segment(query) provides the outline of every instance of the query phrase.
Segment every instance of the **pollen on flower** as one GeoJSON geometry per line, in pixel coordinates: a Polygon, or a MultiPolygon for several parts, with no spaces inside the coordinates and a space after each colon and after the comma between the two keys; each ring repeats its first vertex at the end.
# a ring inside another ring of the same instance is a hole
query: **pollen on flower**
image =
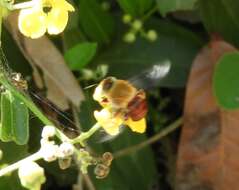
{"type": "Polygon", "coordinates": [[[62,32],[65,28],[67,24],[68,20],[68,14],[69,10],[70,12],[74,11],[74,7],[66,1],[64,0],[38,0],[40,1],[36,1],[34,6],[33,7],[20,10],[18,21],[18,24],[20,32],[24,34],[26,36],[32,38],[38,38],[42,36],[47,32],[50,34],[58,34],[62,32]],[[44,12],[44,7],[50,8],[49,12],[44,12]]]}

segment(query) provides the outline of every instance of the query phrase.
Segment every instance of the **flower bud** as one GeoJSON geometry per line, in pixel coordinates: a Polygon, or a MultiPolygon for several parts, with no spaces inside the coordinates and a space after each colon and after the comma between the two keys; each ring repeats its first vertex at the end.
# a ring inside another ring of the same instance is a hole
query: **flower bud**
{"type": "Polygon", "coordinates": [[[147,33],[147,39],[153,42],[154,41],[156,41],[158,37],[157,32],[154,30],[149,30],[147,33]]]}
{"type": "Polygon", "coordinates": [[[59,167],[63,170],[64,170],[70,167],[72,159],[72,157],[67,157],[65,158],[59,158],[58,161],[59,167]]]}
{"type": "Polygon", "coordinates": [[[101,164],[99,164],[95,167],[94,172],[96,176],[96,178],[101,179],[102,179],[108,176],[109,172],[110,172],[110,168],[108,166],[101,164]]]}
{"type": "Polygon", "coordinates": [[[41,135],[43,139],[48,139],[54,136],[55,136],[56,131],[55,127],[51,126],[45,126],[42,131],[42,134],[41,135]]]}
{"type": "Polygon", "coordinates": [[[81,74],[82,74],[82,78],[85,80],[89,80],[94,78],[94,72],[92,70],[88,69],[82,69],[81,74]]]}
{"type": "Polygon", "coordinates": [[[138,20],[135,20],[132,24],[133,29],[135,29],[137,31],[141,29],[143,24],[142,21],[138,20]]]}
{"type": "Polygon", "coordinates": [[[41,186],[45,181],[44,169],[37,164],[38,163],[32,162],[27,161],[21,165],[18,171],[18,175],[20,179],[22,186],[28,189],[34,190],[32,189],[40,189],[41,186]]]}
{"type": "Polygon", "coordinates": [[[136,39],[136,37],[134,33],[131,32],[127,33],[124,37],[124,41],[129,43],[133,43],[136,39]]]}
{"type": "Polygon", "coordinates": [[[113,155],[109,152],[105,152],[102,156],[104,164],[108,166],[110,166],[112,162],[113,158],[113,155]]]}
{"type": "Polygon", "coordinates": [[[70,156],[74,153],[74,146],[70,143],[64,142],[60,145],[59,149],[58,156],[62,158],[70,156]]]}
{"type": "Polygon", "coordinates": [[[132,18],[131,15],[127,14],[125,14],[122,19],[123,23],[127,24],[131,22],[132,18]]]}
{"type": "Polygon", "coordinates": [[[58,156],[59,147],[60,146],[56,145],[49,143],[50,144],[45,144],[42,146],[40,152],[41,150],[41,154],[44,160],[48,162],[50,162],[56,160],[58,156]]]}

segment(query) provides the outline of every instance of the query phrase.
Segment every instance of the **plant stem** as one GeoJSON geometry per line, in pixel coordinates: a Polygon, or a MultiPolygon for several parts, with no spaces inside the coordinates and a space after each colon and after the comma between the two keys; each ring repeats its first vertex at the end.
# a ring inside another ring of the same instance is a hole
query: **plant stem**
{"type": "Polygon", "coordinates": [[[18,169],[24,162],[35,161],[36,161],[42,158],[42,157],[39,151],[34,154],[30,155],[30,156],[23,159],[15,163],[4,168],[0,170],[0,177],[5,176],[3,175],[7,175],[6,174],[18,169]]]}
{"type": "Polygon", "coordinates": [[[80,136],[75,138],[76,139],[71,140],[72,144],[80,143],[82,146],[86,146],[85,145],[84,141],[94,134],[97,130],[98,130],[102,127],[98,124],[100,123],[97,123],[86,132],[82,132],[80,136]]]}
{"type": "MultiPolygon", "coordinates": [[[[35,104],[24,95],[16,89],[13,85],[9,83],[7,78],[6,77],[3,73],[5,71],[2,71],[1,75],[0,73],[0,82],[4,87],[4,88],[9,90],[17,97],[34,113],[45,125],[49,125],[54,126],[54,125],[39,109],[35,104]]],[[[56,134],[57,137],[63,141],[70,141],[70,139],[66,136],[58,129],[56,128],[57,133],[56,134]]]]}
{"type": "Polygon", "coordinates": [[[142,21],[145,21],[153,14],[159,9],[157,8],[159,7],[155,6],[150,10],[142,17],[142,21]]]}
{"type": "Polygon", "coordinates": [[[155,142],[172,132],[176,129],[180,127],[182,123],[182,116],[175,121],[175,122],[171,124],[162,131],[159,133],[153,136],[147,140],[142,142],[142,143],[137,144],[127,148],[119,151],[114,154],[114,158],[117,158],[128,155],[140,150],[141,149],[155,142]]]}

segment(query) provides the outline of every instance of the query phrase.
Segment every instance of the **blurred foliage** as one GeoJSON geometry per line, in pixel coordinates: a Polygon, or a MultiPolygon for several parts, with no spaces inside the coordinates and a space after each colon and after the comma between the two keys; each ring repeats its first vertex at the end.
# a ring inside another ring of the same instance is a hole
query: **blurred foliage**
{"type": "MultiPolygon", "coordinates": [[[[62,53],[69,68],[74,74],[80,85],[84,87],[97,83],[106,75],[126,79],[136,76],[142,77],[156,65],[170,64],[170,72],[161,80],[149,84],[148,95],[149,113],[147,134],[134,134],[128,128],[115,138],[105,142],[108,137],[102,132],[95,134],[88,144],[96,156],[108,151],[114,153],[122,149],[135,145],[148,139],[155,134],[165,129],[166,126],[182,114],[184,89],[186,85],[193,60],[203,45],[208,43],[209,37],[215,35],[219,38],[222,38],[238,47],[239,43],[239,32],[238,9],[239,3],[235,0],[126,0],[109,1],[98,0],[74,0],[75,12],[70,14],[68,26],[62,35],[50,38],[62,53]],[[123,39],[126,34],[135,32],[133,27],[123,23],[122,18],[125,14],[129,14],[131,19],[136,19],[142,21],[142,28],[138,31],[141,35],[130,43],[126,43],[123,39]],[[154,42],[145,38],[147,30],[154,30],[158,37],[154,42]],[[198,19],[192,22],[190,16],[184,15],[199,15],[198,19]],[[99,66],[106,65],[103,71],[99,73],[99,66]],[[85,77],[84,73],[89,75],[85,77]]],[[[178,138],[177,134],[166,138],[162,142],[158,142],[153,146],[149,146],[129,155],[117,158],[113,162],[109,176],[104,179],[96,179],[94,173],[90,170],[90,178],[97,190],[119,190],[174,189],[175,166],[178,138]]],[[[224,57],[219,63],[214,76],[214,90],[220,104],[224,107],[230,109],[238,108],[238,89],[236,92],[238,81],[238,66],[229,63],[238,61],[238,53],[224,57]]],[[[9,164],[35,151],[39,145],[41,123],[36,119],[30,119],[30,140],[28,145],[18,146],[13,143],[0,143],[0,149],[4,152],[4,156],[0,164],[9,164]]],[[[4,28],[2,36],[3,48],[12,69],[22,73],[26,77],[34,90],[44,94],[46,89],[37,89],[28,62],[24,57],[9,33],[4,28]]],[[[46,168],[47,182],[43,189],[70,189],[73,184],[77,183],[78,176],[76,164],[66,171],[62,171],[54,164],[42,164],[46,168]]],[[[84,90],[85,100],[81,105],[77,114],[82,130],[86,132],[95,122],[93,111],[99,107],[92,99],[93,89],[84,90]]],[[[11,175],[0,179],[0,189],[21,189],[15,172],[11,175]]],[[[18,144],[25,144],[26,137],[20,137],[18,144]]],[[[64,110],[67,117],[73,110],[64,110]]],[[[0,111],[4,111],[3,104],[0,111]]],[[[4,123],[4,117],[0,121],[4,123]]]]}

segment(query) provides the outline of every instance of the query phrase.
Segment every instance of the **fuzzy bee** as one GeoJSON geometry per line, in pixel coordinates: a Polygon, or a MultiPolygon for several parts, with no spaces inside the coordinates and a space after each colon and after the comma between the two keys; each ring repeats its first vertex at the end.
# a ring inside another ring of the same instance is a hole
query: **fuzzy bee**
{"type": "Polygon", "coordinates": [[[147,113],[148,109],[146,100],[146,96],[144,90],[135,88],[129,81],[125,80],[120,80],[113,77],[109,77],[101,81],[95,90],[93,97],[103,107],[108,107],[109,105],[111,109],[113,114],[115,115],[119,114],[123,115],[126,120],[130,117],[133,121],[137,121],[143,118],[144,118],[147,113]]]}

